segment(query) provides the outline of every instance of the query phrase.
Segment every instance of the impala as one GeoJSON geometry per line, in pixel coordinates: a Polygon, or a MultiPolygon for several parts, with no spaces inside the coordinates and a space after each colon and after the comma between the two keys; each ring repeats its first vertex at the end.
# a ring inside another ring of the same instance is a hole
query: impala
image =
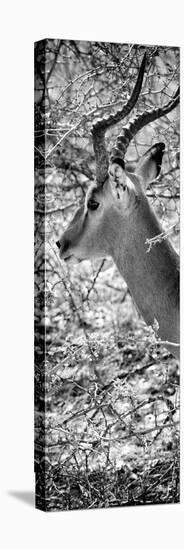
{"type": "Polygon", "coordinates": [[[128,171],[124,159],[128,145],[137,132],[147,124],[168,113],[177,106],[179,99],[179,89],[175,94],[173,98],[161,108],[155,108],[135,117],[123,128],[113,148],[109,160],[105,144],[105,134],[108,129],[129,114],[135,105],[141,89],[146,63],[146,55],[144,55],[134,89],[130,98],[125,106],[114,114],[98,119],[92,127],[92,135],[96,164],[96,182],[90,186],[83,205],[78,208],[69,226],[57,242],[60,258],[68,262],[73,258],[80,261],[89,258],[99,258],[112,257],[119,271],[125,280],[138,308],[146,323],[156,330],[156,335],[164,344],[173,355],[179,357],[179,257],[167,238],[162,239],[158,236],[163,232],[161,225],[146,196],[146,186],[159,175],[165,148],[164,143],[156,143],[145,153],[138,163],[134,172],[128,171]],[[156,244],[148,249],[147,240],[156,238],[156,244]]]}

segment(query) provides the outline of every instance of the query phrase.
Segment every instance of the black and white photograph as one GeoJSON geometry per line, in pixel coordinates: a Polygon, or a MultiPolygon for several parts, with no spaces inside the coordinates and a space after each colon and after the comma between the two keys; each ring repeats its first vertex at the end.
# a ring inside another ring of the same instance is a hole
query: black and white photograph
{"type": "Polygon", "coordinates": [[[179,367],[180,350],[179,335],[180,309],[179,305],[180,181],[180,47],[171,46],[53,38],[36,41],[34,47],[34,170],[35,292],[34,299],[35,321],[35,378],[34,387],[36,508],[50,512],[180,503],[180,390],[179,367]]]}

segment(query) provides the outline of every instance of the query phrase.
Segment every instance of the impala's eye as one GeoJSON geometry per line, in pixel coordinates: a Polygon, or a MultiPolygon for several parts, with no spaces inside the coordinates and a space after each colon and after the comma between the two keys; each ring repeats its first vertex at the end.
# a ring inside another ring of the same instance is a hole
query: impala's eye
{"type": "Polygon", "coordinates": [[[87,206],[89,210],[93,210],[91,211],[97,210],[98,206],[99,208],[99,204],[96,200],[92,199],[89,199],[87,206]]]}

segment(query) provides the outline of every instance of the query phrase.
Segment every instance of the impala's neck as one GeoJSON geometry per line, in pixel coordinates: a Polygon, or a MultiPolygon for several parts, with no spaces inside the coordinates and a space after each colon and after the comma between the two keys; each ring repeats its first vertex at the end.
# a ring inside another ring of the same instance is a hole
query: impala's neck
{"type": "Polygon", "coordinates": [[[128,286],[141,314],[148,325],[155,325],[155,319],[159,327],[158,334],[162,340],[168,340],[172,342],[178,342],[179,338],[178,316],[179,304],[179,271],[178,256],[172,247],[168,240],[163,240],[150,248],[152,249],[148,252],[148,245],[145,244],[147,239],[154,238],[162,232],[161,227],[144,193],[140,203],[133,210],[126,222],[126,229],[122,226],[122,234],[120,230],[119,246],[114,248],[113,258],[120,272],[126,281],[128,286]]]}

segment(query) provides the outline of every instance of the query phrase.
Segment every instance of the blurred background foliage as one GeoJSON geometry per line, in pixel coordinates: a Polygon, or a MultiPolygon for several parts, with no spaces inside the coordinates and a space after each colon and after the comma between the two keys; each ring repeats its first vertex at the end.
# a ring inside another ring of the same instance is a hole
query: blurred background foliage
{"type": "MultiPolygon", "coordinates": [[[[95,167],[90,125],[100,116],[114,112],[126,102],[132,91],[144,52],[148,59],[141,93],[133,114],[167,103],[174,94],[179,84],[179,49],[172,47],[52,40],[48,39],[35,44],[35,441],[35,453],[37,474],[37,499],[46,484],[45,496],[47,508],[67,509],[178,501],[179,497],[179,376],[177,362],[158,344],[138,313],[125,283],[111,260],[93,263],[86,261],[77,266],[67,267],[59,260],[55,242],[61,235],[83,198],[90,183],[95,180],[95,167]]],[[[166,147],[161,173],[157,181],[150,185],[147,193],[169,237],[178,251],[179,243],[179,107],[170,113],[142,129],[130,143],[125,159],[134,166],[143,153],[155,142],[164,141],[166,147]]],[[[121,122],[108,131],[106,141],[109,153],[122,126],[121,122]]]]}

